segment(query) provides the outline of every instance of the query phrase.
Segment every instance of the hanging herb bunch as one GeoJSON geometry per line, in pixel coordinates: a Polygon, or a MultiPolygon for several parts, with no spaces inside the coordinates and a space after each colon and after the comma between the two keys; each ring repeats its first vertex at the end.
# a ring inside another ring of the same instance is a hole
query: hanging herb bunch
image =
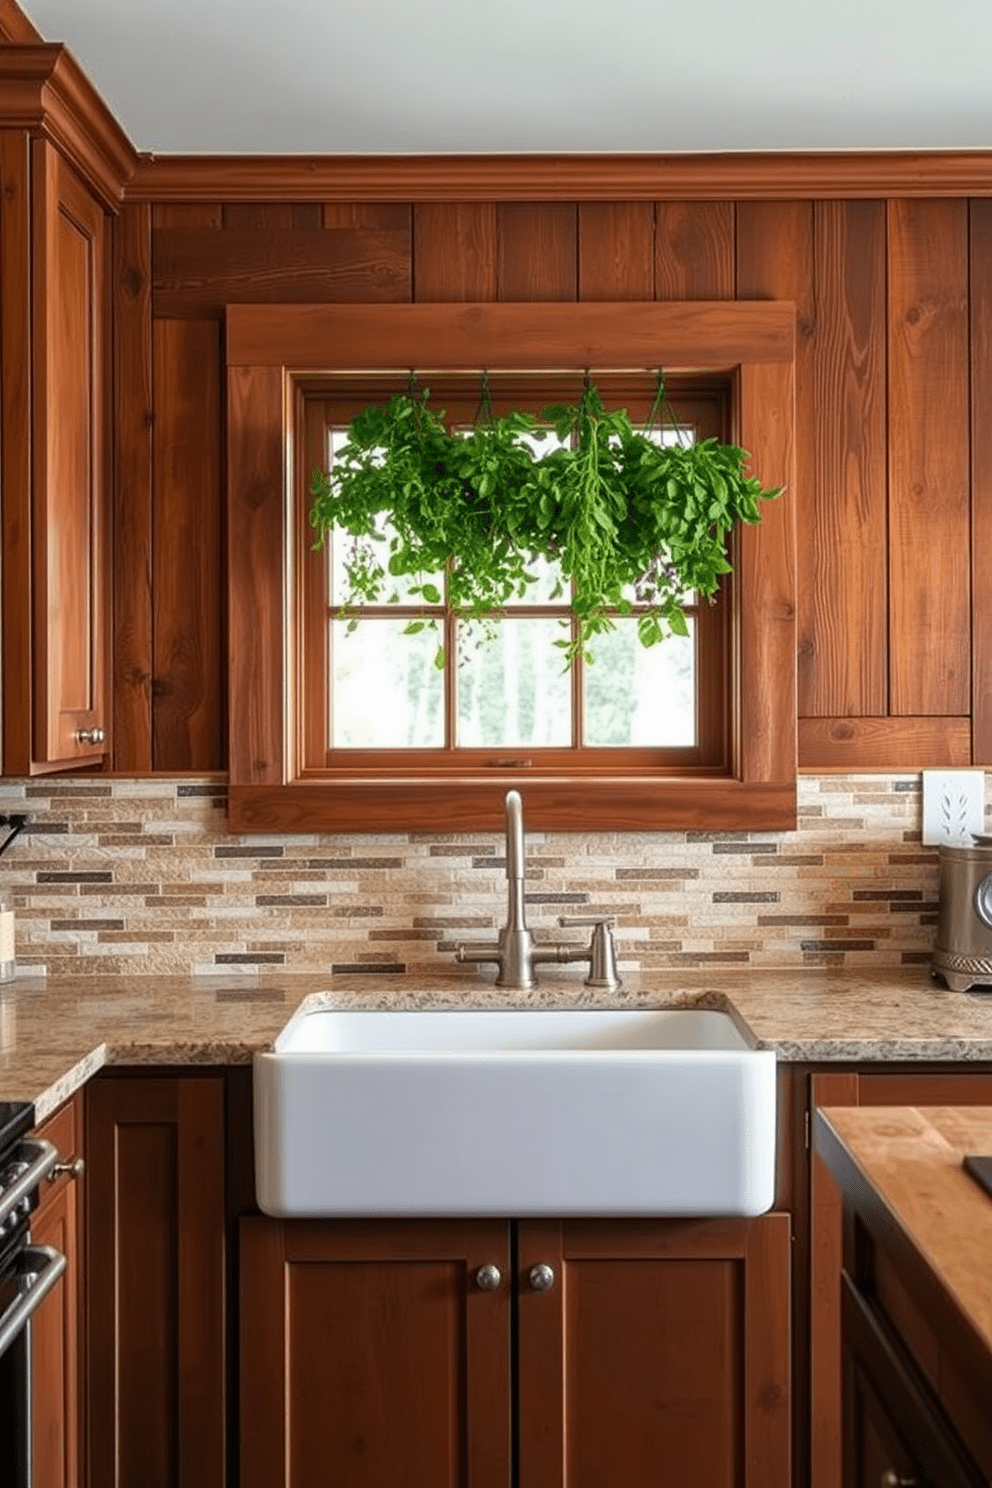
{"type": "MultiPolygon", "coordinates": [[[[386,603],[397,597],[397,581],[405,580],[405,594],[433,606],[443,601],[434,576],[445,573],[450,607],[484,621],[527,592],[537,559],[557,565],[563,584],[570,586],[575,636],[559,643],[569,666],[579,653],[590,657],[590,639],[637,606],[640,641],[650,647],[669,634],[688,634],[681,601],[690,592],[709,598],[730,566],[726,538],[736,524],[760,521],[759,502],[781,494],[745,472],[746,451],[713,439],[663,445],[650,433],[666,401],[661,377],[646,430],[635,429],[625,410],[608,410],[588,376],[577,403],[547,408],[540,421],[528,412],[493,416],[487,378],[479,416],[471,431],[452,433],[429,403],[429,390],[411,390],[364,411],[352,421],[330,472],[313,472],[311,521],[319,548],[334,528],[354,539],[344,564],[347,588],[343,607],[355,625],[361,603],[386,603]],[[561,442],[544,454],[538,446],[551,428],[561,442]]],[[[420,630],[427,621],[412,621],[409,630],[420,630]]]]}

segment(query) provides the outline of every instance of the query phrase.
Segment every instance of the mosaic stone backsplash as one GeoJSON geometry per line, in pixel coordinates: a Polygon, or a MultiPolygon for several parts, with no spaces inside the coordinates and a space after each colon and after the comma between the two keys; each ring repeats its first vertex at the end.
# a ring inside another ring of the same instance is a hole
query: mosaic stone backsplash
{"type": "MultiPolygon", "coordinates": [[[[490,939],[505,919],[506,885],[502,837],[494,833],[234,837],[226,832],[226,785],[218,778],[60,779],[0,782],[0,812],[27,811],[30,828],[0,861],[0,886],[12,892],[16,911],[18,973],[225,973],[271,969],[348,972],[456,971],[452,950],[459,939],[490,939]]],[[[937,850],[922,846],[920,776],[829,776],[799,778],[799,828],[791,833],[527,834],[527,923],[542,938],[587,940],[587,930],[559,930],[558,915],[615,915],[621,969],[707,966],[895,966],[929,961],[937,915],[937,850]]]]}

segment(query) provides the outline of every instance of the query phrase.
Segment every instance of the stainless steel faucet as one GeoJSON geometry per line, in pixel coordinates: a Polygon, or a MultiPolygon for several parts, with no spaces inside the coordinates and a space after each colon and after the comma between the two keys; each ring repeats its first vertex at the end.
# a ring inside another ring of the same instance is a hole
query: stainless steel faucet
{"type": "Polygon", "coordinates": [[[585,985],[613,991],[622,986],[617,971],[611,918],[562,917],[558,923],[564,925],[591,925],[595,927],[588,948],[569,943],[536,944],[526,925],[525,906],[525,856],[522,802],[519,791],[509,790],[505,798],[506,872],[508,883],[508,909],[507,922],[495,943],[459,944],[455,952],[457,962],[494,963],[500,967],[495,985],[516,991],[526,991],[538,985],[534,970],[538,964],[588,962],[591,970],[585,985]]]}

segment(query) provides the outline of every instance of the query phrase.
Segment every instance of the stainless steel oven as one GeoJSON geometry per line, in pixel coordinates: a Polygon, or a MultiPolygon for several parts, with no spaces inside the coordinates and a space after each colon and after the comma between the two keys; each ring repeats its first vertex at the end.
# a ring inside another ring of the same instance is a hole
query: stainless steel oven
{"type": "Polygon", "coordinates": [[[56,1148],[49,1142],[25,1136],[35,1123],[31,1104],[0,1102],[0,1460],[0,1481],[12,1488],[32,1488],[30,1319],[65,1270],[66,1259],[56,1248],[30,1244],[30,1216],[37,1206],[39,1185],[52,1174],[60,1158],[56,1148]]]}

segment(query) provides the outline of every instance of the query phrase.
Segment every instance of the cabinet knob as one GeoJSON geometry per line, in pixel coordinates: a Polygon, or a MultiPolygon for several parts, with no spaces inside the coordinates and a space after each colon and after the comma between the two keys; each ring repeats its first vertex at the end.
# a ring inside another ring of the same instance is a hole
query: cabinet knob
{"type": "Polygon", "coordinates": [[[914,1476],[899,1473],[892,1469],[888,1469],[882,1473],[880,1481],[880,1488],[919,1488],[918,1479],[914,1476]]]}
{"type": "Polygon", "coordinates": [[[57,1162],[49,1175],[50,1181],[54,1182],[59,1176],[66,1175],[75,1180],[81,1179],[85,1171],[85,1160],[81,1157],[75,1157],[69,1160],[57,1162]]]}
{"type": "Polygon", "coordinates": [[[545,1263],[540,1263],[531,1268],[528,1275],[529,1284],[534,1291],[547,1291],[554,1287],[555,1279],[555,1273],[553,1267],[545,1263]]]}
{"type": "Polygon", "coordinates": [[[476,1273],[475,1280],[478,1289],[491,1292],[497,1290],[501,1284],[502,1274],[498,1266],[491,1264],[480,1266],[476,1273]]]}
{"type": "Polygon", "coordinates": [[[77,743],[85,745],[92,745],[104,743],[105,733],[102,727],[95,727],[91,729],[80,728],[76,730],[75,737],[77,743]]]}

